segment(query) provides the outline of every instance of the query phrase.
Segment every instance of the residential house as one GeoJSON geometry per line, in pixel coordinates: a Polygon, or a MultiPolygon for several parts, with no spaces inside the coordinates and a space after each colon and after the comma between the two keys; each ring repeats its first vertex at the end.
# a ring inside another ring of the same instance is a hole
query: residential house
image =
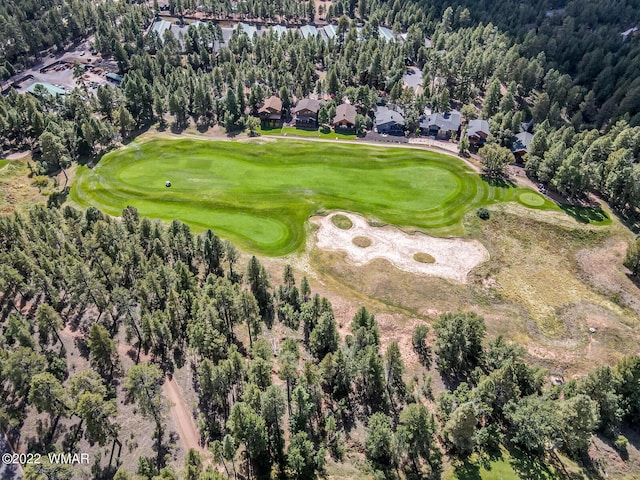
{"type": "Polygon", "coordinates": [[[441,139],[449,139],[453,134],[458,135],[459,133],[461,121],[461,116],[459,112],[455,111],[451,111],[443,114],[438,113],[426,114],[420,117],[420,128],[421,134],[435,137],[441,139]]]}
{"type": "Polygon", "coordinates": [[[267,125],[276,126],[280,125],[282,118],[282,101],[279,97],[275,96],[271,96],[265,100],[264,104],[258,111],[258,113],[262,123],[267,125]]]}
{"type": "Polygon", "coordinates": [[[375,112],[375,131],[381,134],[402,135],[404,134],[405,122],[403,112],[394,110],[386,106],[377,106],[375,112]]]}
{"type": "Polygon", "coordinates": [[[511,149],[515,157],[517,162],[521,163],[523,159],[524,155],[528,153],[531,142],[533,138],[533,134],[528,132],[521,132],[516,135],[516,139],[513,144],[511,149]]]}
{"type": "Polygon", "coordinates": [[[467,128],[467,137],[469,141],[470,146],[478,147],[482,146],[485,142],[490,133],[489,124],[488,120],[477,119],[469,121],[467,128]]]}
{"type": "Polygon", "coordinates": [[[294,108],[293,112],[295,116],[295,123],[297,127],[317,127],[318,121],[317,123],[318,112],[320,108],[320,104],[319,100],[310,98],[304,98],[298,102],[297,106],[294,108]]]}
{"type": "Polygon", "coordinates": [[[331,124],[335,129],[352,129],[355,127],[356,119],[357,112],[355,107],[351,104],[343,103],[336,108],[336,114],[331,124]]]}
{"type": "Polygon", "coordinates": [[[327,42],[332,39],[337,40],[337,26],[332,24],[330,24],[321,28],[320,30],[322,34],[324,40],[327,42]]]}
{"type": "Polygon", "coordinates": [[[387,43],[393,43],[395,42],[395,38],[392,31],[388,28],[387,27],[379,26],[378,29],[378,37],[383,40],[387,43]]]}
{"type": "Polygon", "coordinates": [[[307,39],[318,36],[318,30],[315,26],[309,25],[304,25],[299,28],[300,33],[304,39],[307,39]]]}

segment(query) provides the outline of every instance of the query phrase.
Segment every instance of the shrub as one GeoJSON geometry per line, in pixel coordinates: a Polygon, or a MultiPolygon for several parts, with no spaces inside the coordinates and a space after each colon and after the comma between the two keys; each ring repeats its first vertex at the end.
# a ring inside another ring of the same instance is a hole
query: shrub
{"type": "Polygon", "coordinates": [[[483,220],[488,220],[490,217],[490,213],[488,209],[484,207],[481,207],[476,210],[476,213],[479,218],[483,220]]]}
{"type": "Polygon", "coordinates": [[[628,443],[629,443],[627,438],[626,437],[622,435],[618,435],[614,442],[614,445],[617,450],[622,453],[626,453],[627,451],[628,443]]]}

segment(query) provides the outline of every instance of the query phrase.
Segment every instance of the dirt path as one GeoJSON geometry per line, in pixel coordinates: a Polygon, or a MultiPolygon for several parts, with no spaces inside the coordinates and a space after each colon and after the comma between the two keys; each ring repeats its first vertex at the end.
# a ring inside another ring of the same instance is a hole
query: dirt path
{"type": "Polygon", "coordinates": [[[199,443],[200,436],[197,429],[190,409],[185,400],[180,388],[173,378],[167,378],[163,386],[163,391],[165,396],[171,404],[170,411],[170,415],[174,422],[179,436],[183,444],[185,452],[192,448],[200,453],[204,457],[208,457],[208,452],[199,443]]]}

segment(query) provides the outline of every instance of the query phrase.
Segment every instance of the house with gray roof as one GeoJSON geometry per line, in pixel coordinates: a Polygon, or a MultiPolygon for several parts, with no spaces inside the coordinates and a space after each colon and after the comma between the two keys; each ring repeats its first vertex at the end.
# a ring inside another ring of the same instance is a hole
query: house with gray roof
{"type": "Polygon", "coordinates": [[[379,26],[378,29],[378,37],[388,43],[392,43],[396,40],[395,39],[393,32],[388,28],[387,27],[379,26]]]}
{"type": "Polygon", "coordinates": [[[457,135],[459,131],[461,123],[461,116],[459,112],[455,111],[451,111],[443,114],[439,113],[424,114],[420,118],[420,128],[421,134],[431,136],[442,139],[448,139],[455,134],[457,135]]]}
{"type": "Polygon", "coordinates": [[[306,39],[317,36],[318,34],[318,30],[315,26],[309,25],[304,25],[299,28],[299,31],[303,38],[306,39]]]}
{"type": "Polygon", "coordinates": [[[161,40],[162,39],[164,38],[164,34],[166,31],[171,29],[172,25],[169,21],[163,20],[158,20],[153,24],[152,31],[156,32],[161,40]]]}
{"type": "Polygon", "coordinates": [[[469,121],[466,134],[469,141],[469,144],[478,147],[482,146],[485,142],[490,133],[489,124],[488,120],[478,119],[473,120],[469,121]]]}
{"type": "Polygon", "coordinates": [[[515,135],[516,139],[513,144],[511,149],[518,162],[522,162],[523,156],[529,152],[529,148],[534,135],[528,132],[522,132],[515,135]]]}
{"type": "Polygon", "coordinates": [[[237,24],[236,29],[243,32],[247,34],[249,40],[253,40],[254,35],[258,33],[258,30],[256,26],[247,24],[242,22],[237,24]]]}
{"type": "Polygon", "coordinates": [[[337,26],[332,24],[330,24],[323,27],[320,30],[325,41],[328,41],[332,39],[336,39],[337,37],[337,26]]]}
{"type": "Polygon", "coordinates": [[[377,106],[375,110],[375,121],[374,128],[376,132],[381,134],[400,135],[404,135],[405,121],[402,111],[397,111],[386,106],[377,106]]]}

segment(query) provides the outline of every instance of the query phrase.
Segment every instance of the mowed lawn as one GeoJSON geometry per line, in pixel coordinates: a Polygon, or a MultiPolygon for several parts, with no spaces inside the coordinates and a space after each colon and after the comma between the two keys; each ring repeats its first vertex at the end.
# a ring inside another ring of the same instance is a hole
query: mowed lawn
{"type": "Polygon", "coordinates": [[[141,214],[169,221],[177,218],[200,230],[208,228],[253,252],[271,255],[282,255],[302,248],[305,240],[305,221],[314,213],[332,210],[347,210],[399,226],[418,228],[437,235],[464,235],[460,219],[471,209],[496,202],[516,200],[526,192],[526,203],[535,208],[558,208],[555,204],[532,191],[519,188],[490,186],[461,161],[453,157],[417,149],[378,147],[362,145],[287,140],[267,141],[212,141],[182,138],[178,139],[157,139],[133,143],[122,149],[109,153],[92,169],[80,167],[71,194],[71,199],[83,207],[93,205],[110,214],[117,215],[128,205],[134,205],[141,214]],[[165,181],[171,181],[171,188],[165,188],[165,181]]]}

